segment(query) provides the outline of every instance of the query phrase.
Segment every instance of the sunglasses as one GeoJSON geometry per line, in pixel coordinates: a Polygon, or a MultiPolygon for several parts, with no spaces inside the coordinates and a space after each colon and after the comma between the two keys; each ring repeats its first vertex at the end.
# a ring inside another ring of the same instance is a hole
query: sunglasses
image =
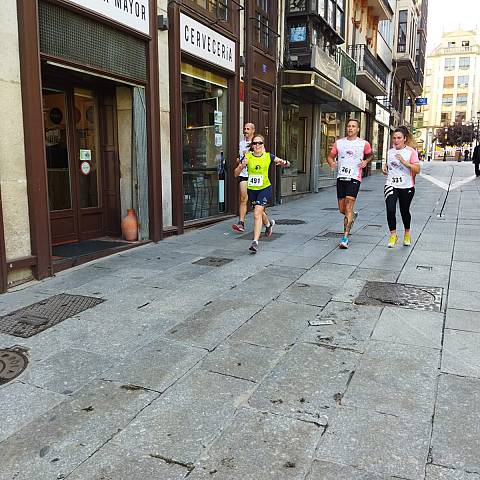
{"type": "Polygon", "coordinates": [[[261,141],[257,141],[259,142],[251,142],[251,145],[262,145],[265,143],[261,141]]]}

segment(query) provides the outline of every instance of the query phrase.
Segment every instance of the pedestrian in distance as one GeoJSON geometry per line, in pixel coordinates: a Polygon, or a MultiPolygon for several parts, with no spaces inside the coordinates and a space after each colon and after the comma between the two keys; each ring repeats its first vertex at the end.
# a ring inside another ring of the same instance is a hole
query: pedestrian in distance
{"type": "MultiPolygon", "coordinates": [[[[248,171],[246,167],[237,175],[239,190],[239,220],[237,223],[232,225],[232,229],[237,232],[245,232],[245,219],[247,212],[248,195],[247,191],[248,171]]],[[[239,155],[238,164],[243,161],[245,154],[249,152],[250,148],[250,144],[255,133],[255,125],[252,123],[246,123],[244,126],[244,139],[240,142],[239,149],[239,155]]]]}
{"type": "Polygon", "coordinates": [[[344,216],[344,232],[340,242],[339,247],[343,249],[347,249],[349,245],[349,236],[354,223],[359,213],[354,211],[354,207],[362,179],[363,170],[373,158],[373,154],[371,146],[369,142],[358,137],[360,129],[360,122],[356,119],[349,119],[346,126],[346,137],[339,139],[334,143],[328,156],[327,161],[332,170],[337,170],[337,196],[339,212],[344,216]]]}
{"type": "Polygon", "coordinates": [[[404,239],[403,243],[406,247],[411,245],[411,236],[410,232],[411,220],[410,206],[414,196],[415,190],[415,177],[420,171],[420,165],[417,150],[411,145],[414,145],[413,137],[406,127],[400,126],[393,131],[392,138],[392,148],[388,149],[386,162],[382,166],[383,173],[387,176],[384,190],[384,194],[386,206],[387,220],[390,232],[390,236],[388,242],[388,248],[393,248],[397,241],[396,218],[396,207],[398,199],[404,230],[404,239]]]}
{"type": "Polygon", "coordinates": [[[469,149],[466,149],[464,153],[464,161],[467,162],[470,160],[470,153],[469,149]]]}
{"type": "Polygon", "coordinates": [[[477,144],[474,149],[473,151],[472,158],[472,162],[474,165],[475,170],[475,174],[478,178],[480,175],[480,144],[477,144]]]}
{"type": "Polygon", "coordinates": [[[265,227],[265,235],[267,238],[271,237],[275,223],[273,219],[269,219],[264,209],[272,197],[272,186],[269,177],[269,168],[272,161],[276,166],[290,167],[290,162],[277,157],[273,154],[265,151],[264,144],[264,137],[261,135],[256,135],[252,138],[250,150],[244,157],[244,158],[236,168],[235,175],[238,176],[243,169],[247,168],[248,175],[247,186],[248,199],[254,210],[254,219],[253,240],[249,248],[251,253],[256,253],[258,250],[258,244],[262,228],[262,223],[265,227]]]}

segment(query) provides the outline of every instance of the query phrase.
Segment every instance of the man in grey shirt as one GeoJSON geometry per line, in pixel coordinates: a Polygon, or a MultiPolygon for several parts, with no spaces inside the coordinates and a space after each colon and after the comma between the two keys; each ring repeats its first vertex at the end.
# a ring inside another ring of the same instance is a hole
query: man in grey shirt
{"type": "MultiPolygon", "coordinates": [[[[248,171],[245,167],[237,178],[239,187],[239,219],[238,223],[232,225],[232,229],[237,232],[245,232],[245,219],[247,212],[247,206],[248,198],[247,191],[248,171]]],[[[250,149],[250,144],[255,132],[255,125],[252,123],[246,123],[244,127],[244,140],[241,141],[239,147],[239,157],[237,165],[242,161],[245,155],[250,149]]]]}

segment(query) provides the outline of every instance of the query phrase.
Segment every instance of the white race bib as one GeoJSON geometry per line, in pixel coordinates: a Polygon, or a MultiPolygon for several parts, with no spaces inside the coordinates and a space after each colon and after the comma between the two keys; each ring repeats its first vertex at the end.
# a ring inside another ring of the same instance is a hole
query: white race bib
{"type": "Polygon", "coordinates": [[[259,187],[263,186],[263,180],[264,176],[262,175],[250,175],[248,178],[248,186],[253,187],[259,187]]]}
{"type": "Polygon", "coordinates": [[[392,176],[390,180],[391,180],[392,187],[393,186],[399,186],[403,184],[404,182],[404,177],[402,176],[392,176]]]}
{"type": "Polygon", "coordinates": [[[338,176],[346,176],[351,177],[353,172],[353,168],[350,166],[341,166],[338,170],[338,176]]]}

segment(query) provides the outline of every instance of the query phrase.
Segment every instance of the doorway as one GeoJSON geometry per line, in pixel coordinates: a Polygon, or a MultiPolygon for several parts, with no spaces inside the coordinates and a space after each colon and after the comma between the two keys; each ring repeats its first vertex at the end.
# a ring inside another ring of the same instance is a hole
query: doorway
{"type": "Polygon", "coordinates": [[[83,241],[108,235],[113,236],[120,236],[120,214],[118,152],[116,138],[115,94],[113,89],[89,88],[68,85],[56,85],[47,83],[43,90],[43,104],[47,174],[52,246],[83,241]]]}

